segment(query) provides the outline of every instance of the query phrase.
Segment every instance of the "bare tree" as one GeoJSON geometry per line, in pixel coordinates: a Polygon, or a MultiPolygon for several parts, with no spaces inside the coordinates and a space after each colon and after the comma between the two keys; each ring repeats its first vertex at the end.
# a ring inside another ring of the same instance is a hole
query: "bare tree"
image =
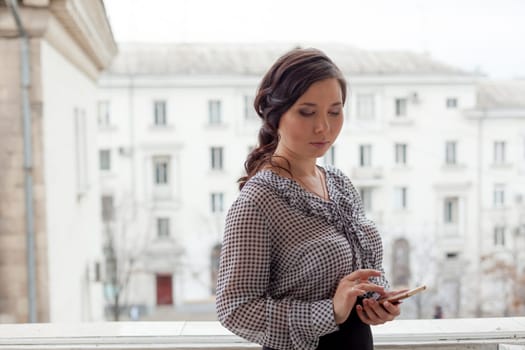
{"type": "Polygon", "coordinates": [[[525,308],[525,271],[521,270],[517,262],[517,251],[510,254],[490,253],[482,256],[482,260],[484,268],[484,273],[490,278],[498,282],[498,294],[505,293],[501,299],[505,302],[502,312],[502,316],[512,316],[523,315],[525,308]]]}
{"type": "Polygon", "coordinates": [[[108,199],[108,203],[104,203],[103,197],[103,217],[105,232],[104,253],[106,261],[106,270],[105,291],[106,299],[109,301],[110,311],[113,320],[119,321],[122,307],[126,305],[125,295],[131,278],[135,271],[135,266],[142,258],[150,240],[151,228],[151,210],[143,206],[139,206],[133,207],[132,201],[125,198],[121,199],[121,204],[116,206],[108,199]]]}
{"type": "MultiPolygon", "coordinates": [[[[436,275],[438,260],[436,253],[435,231],[428,227],[423,234],[425,235],[424,239],[419,239],[416,247],[412,245],[411,249],[413,262],[412,267],[411,279],[413,284],[418,285],[429,282],[429,277],[436,275]]],[[[430,312],[425,312],[424,307],[433,296],[434,291],[431,285],[428,290],[413,297],[413,302],[415,306],[415,314],[416,318],[420,319],[430,312]]]]}

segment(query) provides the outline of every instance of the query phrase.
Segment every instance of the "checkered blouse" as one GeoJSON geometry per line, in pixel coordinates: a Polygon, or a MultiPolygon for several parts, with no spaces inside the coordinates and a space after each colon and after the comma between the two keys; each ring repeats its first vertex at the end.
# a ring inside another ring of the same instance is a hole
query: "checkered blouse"
{"type": "MultiPolygon", "coordinates": [[[[312,193],[305,190],[294,180],[282,177],[269,170],[260,171],[246,183],[237,199],[228,212],[221,255],[216,304],[219,319],[223,325],[234,333],[250,341],[275,349],[316,349],[320,336],[339,330],[333,315],[332,298],[341,278],[359,268],[369,268],[381,270],[383,250],[380,236],[374,224],[365,217],[360,197],[348,178],[337,168],[325,168],[326,182],[330,201],[326,201],[312,193]]],[[[388,284],[384,275],[372,281],[387,288],[388,284]]]]}

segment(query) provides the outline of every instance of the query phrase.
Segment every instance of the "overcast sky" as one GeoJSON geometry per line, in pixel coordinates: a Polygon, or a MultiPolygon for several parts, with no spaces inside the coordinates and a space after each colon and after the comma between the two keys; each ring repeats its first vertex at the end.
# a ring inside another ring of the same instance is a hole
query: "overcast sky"
{"type": "Polygon", "coordinates": [[[171,42],[273,42],[307,43],[318,42],[342,43],[365,49],[390,50],[407,50],[427,53],[436,59],[470,71],[479,70],[494,78],[525,78],[525,0],[291,0],[104,0],[116,41],[171,42]]]}

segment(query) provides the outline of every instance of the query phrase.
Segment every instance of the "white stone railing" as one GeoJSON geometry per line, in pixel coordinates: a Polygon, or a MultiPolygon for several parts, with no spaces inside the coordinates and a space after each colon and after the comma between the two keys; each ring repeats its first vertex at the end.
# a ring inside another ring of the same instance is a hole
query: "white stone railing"
{"type": "MultiPolygon", "coordinates": [[[[109,322],[105,323],[59,324],[0,324],[0,350],[31,350],[35,349],[56,350],[72,349],[79,350],[133,350],[142,349],[146,350],[169,349],[185,350],[208,349],[259,349],[260,345],[252,344],[232,334],[216,322],[109,322]]],[[[517,350],[525,350],[525,317],[504,318],[456,319],[430,320],[399,320],[373,328],[376,349],[384,350],[391,349],[408,349],[412,350],[429,349],[440,350],[444,349],[517,350]]]]}

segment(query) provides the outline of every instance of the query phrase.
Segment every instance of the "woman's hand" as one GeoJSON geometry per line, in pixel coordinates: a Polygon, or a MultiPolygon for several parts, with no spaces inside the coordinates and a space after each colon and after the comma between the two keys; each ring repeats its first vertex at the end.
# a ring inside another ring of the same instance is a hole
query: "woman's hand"
{"type": "Polygon", "coordinates": [[[335,293],[333,300],[333,305],[335,320],[336,324],[341,324],[347,319],[358,297],[368,292],[376,292],[380,294],[384,294],[384,288],[369,281],[369,277],[377,277],[381,276],[381,272],[376,270],[368,269],[361,269],[355,271],[341,279],[335,293]]]}
{"type": "MultiPolygon", "coordinates": [[[[387,301],[380,303],[374,299],[368,298],[363,300],[363,306],[359,305],[355,308],[360,319],[365,323],[371,325],[378,325],[392,320],[396,317],[400,315],[400,303],[393,304],[393,303],[387,301]]],[[[393,291],[383,294],[382,297],[383,298],[400,293],[407,290],[401,290],[399,291],[393,291]]]]}

